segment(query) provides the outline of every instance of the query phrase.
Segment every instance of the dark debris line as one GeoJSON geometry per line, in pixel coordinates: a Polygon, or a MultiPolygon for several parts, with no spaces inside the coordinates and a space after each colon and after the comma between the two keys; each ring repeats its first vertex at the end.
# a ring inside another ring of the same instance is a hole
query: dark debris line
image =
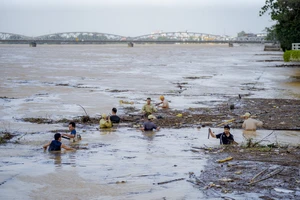
{"type": "MultiPolygon", "coordinates": [[[[240,116],[249,111],[253,116],[263,122],[264,124],[262,128],[269,130],[300,130],[300,117],[299,113],[300,107],[300,100],[284,99],[262,99],[238,98],[226,103],[220,104],[211,108],[191,108],[183,110],[176,110],[172,109],[166,110],[160,110],[154,115],[159,116],[155,123],[163,128],[171,128],[200,127],[208,126],[213,127],[218,127],[219,124],[234,119],[230,124],[232,128],[241,128],[243,120],[240,116]],[[181,114],[180,118],[177,114],[181,114]]],[[[44,124],[67,123],[70,121],[75,121],[76,123],[90,125],[98,125],[100,118],[94,117],[90,117],[85,115],[71,119],[66,119],[54,120],[46,118],[23,118],[22,121],[40,124],[44,123],[44,124]]],[[[130,114],[139,110],[130,108],[127,112],[125,108],[126,115],[120,116],[122,120],[122,126],[129,127],[134,127],[134,125],[142,123],[143,119],[142,114],[130,114]]]]}

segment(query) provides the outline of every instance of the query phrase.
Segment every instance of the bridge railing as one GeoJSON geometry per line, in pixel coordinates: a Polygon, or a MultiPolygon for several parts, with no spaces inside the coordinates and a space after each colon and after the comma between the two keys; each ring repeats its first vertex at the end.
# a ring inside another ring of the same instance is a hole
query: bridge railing
{"type": "Polygon", "coordinates": [[[300,43],[292,43],[292,50],[300,50],[300,43]]]}

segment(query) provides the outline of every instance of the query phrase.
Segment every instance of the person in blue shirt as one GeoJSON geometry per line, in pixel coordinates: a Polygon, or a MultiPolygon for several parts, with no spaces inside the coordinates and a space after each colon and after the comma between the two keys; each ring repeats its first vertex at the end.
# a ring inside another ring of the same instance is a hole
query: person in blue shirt
{"type": "Polygon", "coordinates": [[[61,151],[61,147],[62,148],[66,150],[76,150],[72,148],[65,145],[61,143],[61,135],[60,133],[56,133],[54,136],[54,140],[52,140],[52,141],[48,143],[43,146],[44,150],[46,150],[49,146],[48,151],[61,151]]]}
{"type": "Polygon", "coordinates": [[[80,140],[81,140],[81,136],[80,135],[76,135],[76,126],[75,122],[70,122],[69,125],[70,134],[65,134],[67,133],[62,134],[63,138],[68,139],[72,142],[74,142],[80,140]]]}
{"type": "Polygon", "coordinates": [[[234,138],[233,136],[230,132],[230,127],[227,125],[224,126],[224,132],[222,133],[220,133],[216,135],[215,136],[214,132],[211,131],[211,129],[209,129],[209,132],[211,136],[215,138],[220,139],[220,144],[226,145],[231,144],[236,144],[235,140],[234,142],[234,138]]]}

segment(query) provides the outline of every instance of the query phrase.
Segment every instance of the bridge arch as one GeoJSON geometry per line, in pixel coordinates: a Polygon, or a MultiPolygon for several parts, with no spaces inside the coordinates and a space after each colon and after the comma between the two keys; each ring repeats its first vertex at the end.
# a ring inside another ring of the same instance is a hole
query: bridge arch
{"type": "Polygon", "coordinates": [[[0,40],[19,40],[30,39],[32,38],[24,35],[23,35],[11,33],[4,32],[0,32],[0,40]]]}
{"type": "Polygon", "coordinates": [[[35,37],[35,39],[40,40],[81,40],[79,41],[88,40],[120,40],[127,37],[119,35],[105,33],[95,32],[63,32],[59,33],[56,33],[43,35],[35,37]]]}
{"type": "Polygon", "coordinates": [[[141,40],[157,40],[161,39],[168,40],[178,40],[182,41],[183,40],[195,41],[208,40],[225,40],[225,38],[224,36],[211,34],[194,32],[160,32],[158,33],[149,34],[133,37],[132,39],[136,41],[141,40]]]}

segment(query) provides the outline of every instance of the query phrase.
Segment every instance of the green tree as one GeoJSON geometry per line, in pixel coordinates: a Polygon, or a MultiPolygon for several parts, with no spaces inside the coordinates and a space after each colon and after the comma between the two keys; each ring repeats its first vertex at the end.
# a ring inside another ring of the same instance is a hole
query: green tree
{"type": "Polygon", "coordinates": [[[268,30],[269,35],[275,36],[280,43],[283,51],[291,49],[293,43],[300,43],[300,0],[266,0],[265,5],[261,8],[260,12],[260,16],[266,13],[270,10],[270,15],[272,20],[276,21],[276,24],[268,30]]]}

